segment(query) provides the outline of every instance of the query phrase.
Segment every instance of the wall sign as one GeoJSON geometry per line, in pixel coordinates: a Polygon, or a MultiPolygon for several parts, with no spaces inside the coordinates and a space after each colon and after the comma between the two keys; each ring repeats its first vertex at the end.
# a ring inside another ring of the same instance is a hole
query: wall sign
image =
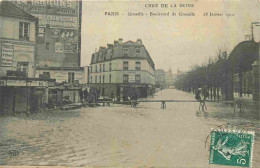
{"type": "Polygon", "coordinates": [[[24,80],[7,80],[7,86],[26,86],[26,81],[24,80]]]}
{"type": "Polygon", "coordinates": [[[135,81],[135,73],[129,73],[129,80],[128,78],[129,83],[134,83],[135,81]]]}
{"type": "Polygon", "coordinates": [[[6,43],[2,43],[2,50],[1,65],[4,67],[12,67],[13,63],[14,51],[14,45],[13,45],[6,43]]]}

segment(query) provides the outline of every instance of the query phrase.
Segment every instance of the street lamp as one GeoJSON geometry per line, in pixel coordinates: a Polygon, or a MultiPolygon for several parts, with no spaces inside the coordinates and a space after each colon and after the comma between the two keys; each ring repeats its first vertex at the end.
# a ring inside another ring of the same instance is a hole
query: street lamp
{"type": "Polygon", "coordinates": [[[260,26],[260,22],[251,22],[251,29],[252,37],[252,41],[254,41],[254,35],[253,32],[254,34],[253,30],[254,26],[260,26]]]}

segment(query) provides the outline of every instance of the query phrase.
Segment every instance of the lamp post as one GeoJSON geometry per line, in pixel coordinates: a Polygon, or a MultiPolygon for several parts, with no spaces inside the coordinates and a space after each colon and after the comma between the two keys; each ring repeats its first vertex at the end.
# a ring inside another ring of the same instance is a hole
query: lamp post
{"type": "Polygon", "coordinates": [[[260,26],[260,22],[251,22],[251,31],[252,41],[254,41],[254,31],[253,33],[254,26],[260,26]]]}

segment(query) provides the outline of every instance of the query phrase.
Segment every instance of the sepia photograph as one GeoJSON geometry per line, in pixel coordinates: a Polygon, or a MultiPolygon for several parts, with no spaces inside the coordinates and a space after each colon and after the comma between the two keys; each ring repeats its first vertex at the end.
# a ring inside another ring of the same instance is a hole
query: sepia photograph
{"type": "Polygon", "coordinates": [[[203,168],[260,167],[260,50],[260,0],[132,0],[0,0],[0,168],[37,168],[100,167],[203,168]]]}

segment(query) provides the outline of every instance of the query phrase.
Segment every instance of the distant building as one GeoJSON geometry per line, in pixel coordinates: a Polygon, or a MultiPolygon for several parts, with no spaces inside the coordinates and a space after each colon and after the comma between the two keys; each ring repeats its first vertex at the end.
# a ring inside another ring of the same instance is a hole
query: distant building
{"type": "Polygon", "coordinates": [[[165,71],[166,79],[166,87],[173,86],[174,78],[174,76],[171,69],[169,69],[166,73],[165,71]]]}
{"type": "Polygon", "coordinates": [[[36,77],[46,76],[57,79],[58,83],[64,82],[69,83],[82,83],[82,79],[79,78],[83,76],[83,68],[80,68],[81,34],[81,21],[82,1],[58,0],[48,1],[50,0],[35,0],[31,1],[15,0],[13,3],[23,10],[39,19],[38,25],[36,31],[32,32],[36,37],[37,43],[37,47],[35,60],[36,68],[36,77]]]}
{"type": "Polygon", "coordinates": [[[155,72],[155,83],[156,87],[163,88],[167,87],[166,86],[166,75],[163,69],[157,69],[155,72]]]}
{"type": "Polygon", "coordinates": [[[139,39],[135,42],[131,41],[123,42],[123,39],[119,39],[118,41],[114,41],[114,44],[108,44],[107,47],[100,47],[99,51],[93,54],[92,53],[91,63],[89,67],[88,66],[89,74],[88,78],[90,84],[98,89],[100,95],[103,96],[111,96],[111,95],[123,97],[127,96],[127,91],[131,88],[136,88],[139,92],[141,97],[145,97],[151,94],[153,91],[155,83],[154,70],[155,72],[155,66],[153,61],[145,47],[142,43],[141,39],[139,39]]]}

